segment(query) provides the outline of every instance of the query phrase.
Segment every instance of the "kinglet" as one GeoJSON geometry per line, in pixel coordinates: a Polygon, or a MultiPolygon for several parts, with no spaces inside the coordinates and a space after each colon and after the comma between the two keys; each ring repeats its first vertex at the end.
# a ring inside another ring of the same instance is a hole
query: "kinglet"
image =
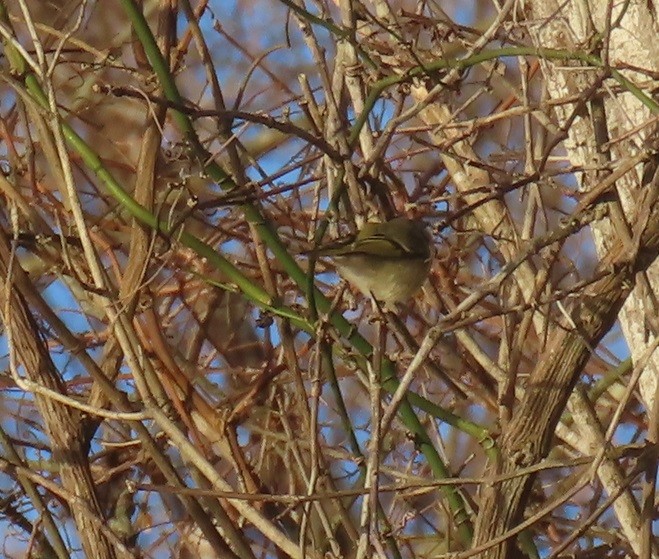
{"type": "Polygon", "coordinates": [[[422,221],[399,217],[384,223],[367,222],[353,240],[322,248],[317,251],[318,255],[332,258],[340,275],[355,286],[367,296],[373,296],[388,307],[393,308],[395,303],[407,300],[422,286],[429,273],[431,257],[431,239],[422,221]]]}

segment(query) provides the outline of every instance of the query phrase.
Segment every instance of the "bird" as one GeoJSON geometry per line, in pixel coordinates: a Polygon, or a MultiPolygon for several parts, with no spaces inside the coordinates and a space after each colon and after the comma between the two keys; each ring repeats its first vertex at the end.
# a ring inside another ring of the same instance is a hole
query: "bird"
{"type": "Polygon", "coordinates": [[[353,285],[368,297],[373,297],[388,308],[394,308],[396,304],[406,301],[419,290],[429,275],[432,254],[431,247],[431,237],[423,221],[404,217],[397,217],[385,222],[366,222],[355,237],[318,248],[315,252],[318,256],[328,257],[333,261],[340,276],[353,285]]]}

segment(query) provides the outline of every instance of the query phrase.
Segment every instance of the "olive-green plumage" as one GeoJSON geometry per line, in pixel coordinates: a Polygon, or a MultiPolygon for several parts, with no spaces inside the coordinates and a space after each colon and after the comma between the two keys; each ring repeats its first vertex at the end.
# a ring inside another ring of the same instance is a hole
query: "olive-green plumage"
{"type": "Polygon", "coordinates": [[[317,254],[332,258],[340,275],[355,286],[363,293],[373,297],[389,306],[407,300],[418,291],[428,276],[431,258],[431,239],[423,222],[402,217],[398,217],[384,223],[367,222],[352,241],[319,249],[317,254]]]}

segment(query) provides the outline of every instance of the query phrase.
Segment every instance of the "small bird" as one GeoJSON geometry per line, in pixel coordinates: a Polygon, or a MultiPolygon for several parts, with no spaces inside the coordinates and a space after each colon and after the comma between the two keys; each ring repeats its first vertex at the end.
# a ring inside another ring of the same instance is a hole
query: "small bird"
{"type": "Polygon", "coordinates": [[[398,217],[384,223],[366,222],[355,238],[317,249],[316,254],[329,257],[333,260],[340,275],[355,286],[368,297],[372,296],[389,308],[394,308],[396,303],[406,301],[418,291],[428,276],[431,262],[431,238],[423,222],[402,217],[398,217]]]}

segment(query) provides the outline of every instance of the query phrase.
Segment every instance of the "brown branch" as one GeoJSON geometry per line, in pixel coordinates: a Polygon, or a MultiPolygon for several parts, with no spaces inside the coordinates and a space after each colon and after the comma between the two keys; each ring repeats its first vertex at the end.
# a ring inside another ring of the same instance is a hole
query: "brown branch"
{"type": "MultiPolygon", "coordinates": [[[[52,460],[58,466],[63,488],[76,498],[68,503],[76,523],[86,557],[113,558],[129,553],[117,542],[111,543],[105,534],[99,533],[97,524],[105,522],[105,517],[97,495],[87,456],[87,448],[84,442],[81,419],[77,411],[46,396],[35,394],[35,399],[52,445],[52,460]]],[[[0,311],[10,339],[10,346],[16,357],[17,365],[22,369],[29,380],[58,393],[66,394],[66,387],[50,357],[37,323],[30,311],[19,287],[13,282],[11,267],[15,264],[9,239],[4,230],[0,229],[0,274],[4,281],[0,294],[0,311]]]]}
{"type": "MultiPolygon", "coordinates": [[[[574,327],[570,329],[556,328],[551,335],[546,348],[530,376],[524,397],[516,409],[508,428],[502,437],[500,458],[494,468],[496,475],[506,474],[537,463],[548,454],[555,429],[578,378],[591,355],[592,350],[612,327],[622,306],[635,283],[635,274],[646,269],[659,256],[659,204],[653,203],[649,210],[648,226],[640,237],[640,248],[636,254],[629,254],[621,240],[608,257],[601,262],[598,271],[611,270],[615,272],[606,275],[590,285],[570,313],[574,327]]],[[[509,530],[521,520],[535,475],[530,474],[498,484],[484,486],[481,505],[476,526],[474,545],[480,545],[509,530]]],[[[481,556],[489,559],[514,557],[514,541],[508,540],[498,546],[490,549],[481,556]]],[[[649,209],[640,208],[640,215],[649,209]]]]}

